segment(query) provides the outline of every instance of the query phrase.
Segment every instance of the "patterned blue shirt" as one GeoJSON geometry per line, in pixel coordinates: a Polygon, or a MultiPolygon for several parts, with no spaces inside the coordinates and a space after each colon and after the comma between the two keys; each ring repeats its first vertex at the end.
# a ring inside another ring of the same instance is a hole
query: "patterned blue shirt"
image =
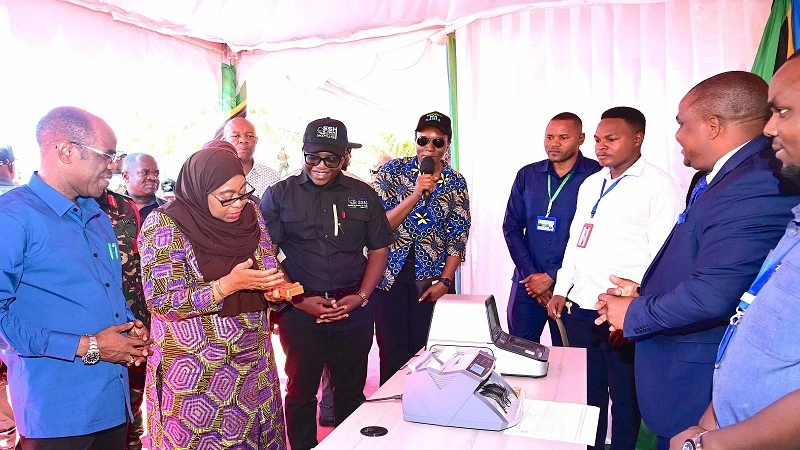
{"type": "MultiPolygon", "coordinates": [[[[386,271],[378,286],[385,291],[390,289],[407,258],[413,243],[415,260],[415,274],[417,280],[441,276],[447,256],[454,256],[464,260],[471,221],[467,184],[463,176],[443,162],[444,166],[439,180],[428,201],[420,200],[395,232],[395,240],[390,249],[390,256],[386,271]]],[[[418,161],[416,157],[405,157],[390,161],[383,166],[377,175],[373,186],[381,199],[384,208],[388,211],[396,207],[407,197],[413,193],[419,171],[418,161]]]]}
{"type": "Polygon", "coordinates": [[[75,355],[81,335],[94,334],[110,326],[134,320],[123,295],[121,262],[116,237],[109,218],[92,198],[80,198],[73,202],[47,184],[35,172],[28,185],[13,190],[0,197],[0,229],[3,235],[0,250],[0,345],[7,367],[16,424],[21,434],[29,438],[49,438],[89,434],[123,424],[130,413],[128,386],[128,371],[125,366],[102,361],[94,365],[86,365],[75,355]]]}

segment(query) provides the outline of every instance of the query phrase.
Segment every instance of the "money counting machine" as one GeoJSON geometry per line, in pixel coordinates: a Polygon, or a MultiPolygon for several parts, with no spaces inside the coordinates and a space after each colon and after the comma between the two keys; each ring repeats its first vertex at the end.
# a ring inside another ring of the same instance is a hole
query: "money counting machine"
{"type": "Polygon", "coordinates": [[[496,360],[496,370],[503,375],[510,375],[536,377],[543,377],[547,375],[548,368],[549,348],[534,342],[510,335],[502,330],[494,296],[464,295],[445,295],[436,302],[426,348],[430,350],[438,350],[448,347],[455,347],[459,349],[478,348],[487,348],[496,360]]]}
{"type": "Polygon", "coordinates": [[[486,350],[473,349],[464,351],[450,347],[435,351],[426,351],[409,365],[411,371],[406,377],[405,386],[402,397],[403,417],[405,421],[447,426],[487,430],[501,430],[516,425],[521,419],[524,412],[522,406],[523,393],[516,393],[506,381],[493,370],[495,365],[495,358],[486,350]]]}

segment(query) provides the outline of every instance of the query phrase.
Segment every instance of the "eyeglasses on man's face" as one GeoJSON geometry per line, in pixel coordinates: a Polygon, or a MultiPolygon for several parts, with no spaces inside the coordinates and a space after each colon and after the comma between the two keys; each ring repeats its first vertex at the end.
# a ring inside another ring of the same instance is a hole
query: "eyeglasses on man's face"
{"type": "Polygon", "coordinates": [[[435,148],[440,149],[444,147],[446,143],[445,139],[441,138],[435,138],[431,139],[425,136],[419,136],[416,141],[420,147],[424,147],[428,145],[428,143],[432,142],[435,148]]]}
{"type": "Polygon", "coordinates": [[[227,207],[233,204],[238,201],[246,202],[255,191],[255,188],[248,182],[246,182],[246,187],[249,189],[242,195],[225,199],[222,199],[213,194],[211,194],[220,204],[223,207],[227,207]]]}
{"type": "Polygon", "coordinates": [[[304,153],[305,163],[313,167],[318,165],[322,161],[327,168],[336,168],[340,165],[343,158],[339,156],[334,155],[325,157],[321,157],[316,154],[304,153]]]}
{"type": "Polygon", "coordinates": [[[79,143],[75,141],[69,141],[69,143],[84,149],[89,150],[108,159],[110,164],[115,164],[117,157],[117,152],[114,150],[109,150],[105,151],[97,149],[87,145],[79,143]]]}

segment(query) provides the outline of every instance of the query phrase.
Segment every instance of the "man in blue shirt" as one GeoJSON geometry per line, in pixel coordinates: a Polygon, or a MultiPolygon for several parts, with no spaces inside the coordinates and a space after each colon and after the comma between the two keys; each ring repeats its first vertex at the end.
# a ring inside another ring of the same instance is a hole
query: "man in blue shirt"
{"type": "Polygon", "coordinates": [[[120,253],[110,221],[93,198],[101,195],[108,186],[116,154],[116,137],[107,123],[98,117],[74,107],[59,107],[48,112],[38,123],[36,133],[40,148],[41,168],[32,175],[29,183],[0,197],[0,228],[3,234],[3,244],[0,248],[0,345],[7,367],[12,403],[20,410],[16,418],[23,449],[124,449],[126,440],[126,423],[131,414],[128,393],[128,365],[144,363],[148,352],[148,333],[142,322],[134,319],[123,295],[120,253]]]}
{"type": "MultiPolygon", "coordinates": [[[[527,165],[520,169],[513,184],[503,224],[503,231],[509,251],[516,267],[508,307],[508,321],[511,334],[533,341],[538,342],[547,320],[547,313],[545,307],[550,299],[557,272],[561,266],[569,235],[569,230],[575,211],[579,187],[588,176],[600,170],[600,165],[594,160],[584,157],[578,148],[584,141],[581,119],[573,113],[565,112],[553,117],[546,128],[544,144],[548,159],[527,165]]],[[[560,334],[552,321],[550,328],[554,343],[560,343],[560,334]]]]}

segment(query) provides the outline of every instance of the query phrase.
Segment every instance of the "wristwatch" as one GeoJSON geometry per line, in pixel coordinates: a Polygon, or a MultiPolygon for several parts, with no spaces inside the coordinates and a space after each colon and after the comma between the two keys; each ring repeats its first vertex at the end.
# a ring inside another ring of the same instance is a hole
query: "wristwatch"
{"type": "Polygon", "coordinates": [[[368,296],[363,292],[360,290],[359,290],[355,293],[359,296],[360,296],[363,302],[362,301],[361,307],[365,307],[368,304],[369,300],[368,296]]]}
{"type": "Polygon", "coordinates": [[[453,289],[454,285],[454,281],[452,279],[444,277],[439,277],[439,281],[449,289],[447,290],[453,289]]]}
{"type": "Polygon", "coordinates": [[[89,340],[89,347],[87,352],[82,358],[83,362],[87,365],[91,365],[95,364],[100,361],[100,354],[96,338],[95,336],[88,336],[89,340]]]}
{"type": "Polygon", "coordinates": [[[686,440],[683,445],[682,450],[702,450],[702,436],[709,431],[704,431],[697,434],[691,438],[686,440]]]}

